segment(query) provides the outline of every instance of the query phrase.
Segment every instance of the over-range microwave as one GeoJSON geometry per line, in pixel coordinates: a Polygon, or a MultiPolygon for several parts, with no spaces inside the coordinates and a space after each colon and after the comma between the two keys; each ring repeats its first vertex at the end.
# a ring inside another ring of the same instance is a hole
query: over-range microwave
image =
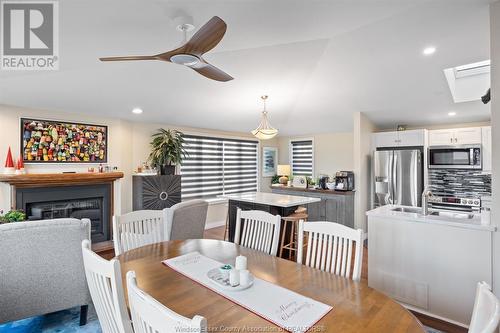
{"type": "Polygon", "coordinates": [[[481,145],[456,145],[454,146],[439,146],[429,147],[428,152],[428,167],[431,169],[471,169],[482,170],[481,145]]]}

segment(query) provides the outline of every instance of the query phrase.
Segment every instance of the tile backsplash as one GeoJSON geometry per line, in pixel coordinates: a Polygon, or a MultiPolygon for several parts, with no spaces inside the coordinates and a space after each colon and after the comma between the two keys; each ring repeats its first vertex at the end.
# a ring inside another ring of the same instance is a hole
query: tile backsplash
{"type": "Polygon", "coordinates": [[[434,195],[465,197],[474,197],[491,196],[491,174],[483,174],[479,171],[470,170],[448,169],[429,169],[429,186],[434,195]]]}

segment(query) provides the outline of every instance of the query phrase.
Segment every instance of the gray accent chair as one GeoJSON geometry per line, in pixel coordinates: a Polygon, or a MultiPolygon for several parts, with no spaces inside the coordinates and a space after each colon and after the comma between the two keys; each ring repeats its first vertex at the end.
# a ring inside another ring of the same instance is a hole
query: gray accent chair
{"type": "Polygon", "coordinates": [[[84,239],[90,239],[90,220],[66,218],[60,219],[11,223],[0,225],[0,323],[8,322],[62,310],[74,307],[81,306],[80,326],[86,323],[87,310],[91,300],[86,281],[81,248],[81,244],[84,239]]]}
{"type": "Polygon", "coordinates": [[[166,240],[203,239],[208,208],[208,203],[204,200],[198,199],[196,200],[190,200],[176,204],[169,208],[164,209],[164,221],[166,225],[166,240]]]}

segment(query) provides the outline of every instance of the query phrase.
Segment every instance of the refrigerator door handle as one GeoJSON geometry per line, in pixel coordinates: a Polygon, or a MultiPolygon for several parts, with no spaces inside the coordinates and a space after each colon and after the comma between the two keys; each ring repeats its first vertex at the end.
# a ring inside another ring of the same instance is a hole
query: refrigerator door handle
{"type": "Polygon", "coordinates": [[[394,152],[391,152],[389,156],[389,161],[388,166],[389,164],[388,181],[388,193],[389,191],[388,201],[389,205],[394,203],[394,176],[393,172],[394,168],[394,152]]]}

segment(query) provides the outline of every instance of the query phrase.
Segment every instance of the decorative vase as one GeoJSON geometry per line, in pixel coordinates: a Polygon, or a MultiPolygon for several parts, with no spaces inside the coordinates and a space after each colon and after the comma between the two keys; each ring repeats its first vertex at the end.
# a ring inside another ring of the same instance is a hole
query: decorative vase
{"type": "Polygon", "coordinates": [[[172,165],[160,165],[159,172],[160,170],[160,175],[175,175],[175,171],[176,167],[172,165]]]}

